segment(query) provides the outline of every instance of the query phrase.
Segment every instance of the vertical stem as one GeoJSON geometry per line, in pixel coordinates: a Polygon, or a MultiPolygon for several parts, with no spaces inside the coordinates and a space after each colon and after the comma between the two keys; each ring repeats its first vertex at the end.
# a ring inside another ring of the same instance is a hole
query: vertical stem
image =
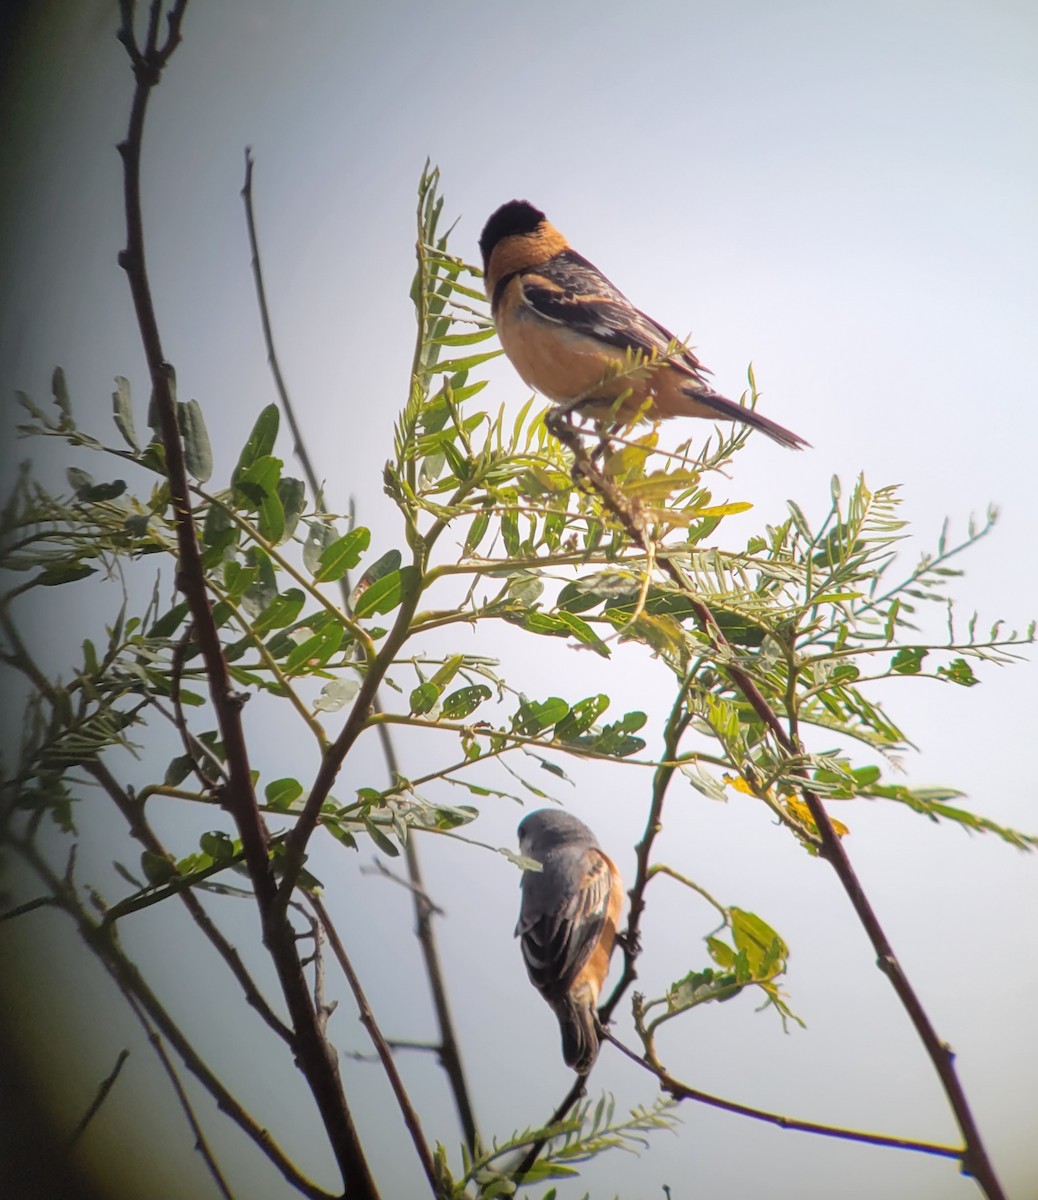
{"type": "Polygon", "coordinates": [[[119,146],[124,168],[124,196],[127,242],[119,260],[127,275],[152,384],[154,405],[159,419],[178,546],[177,585],[188,600],[227,759],[229,777],[225,800],[239,831],[262,922],[264,942],[273,960],[291,1017],[296,1059],[314,1095],[350,1200],[376,1200],[378,1195],[343,1091],[335,1053],[322,1035],[289,920],[278,900],[278,889],[269,862],[267,834],[253,789],[239,701],[235,693],[209,602],[193,516],[173,385],[174,372],[164,355],[146,267],[140,188],[141,149],[148,101],[177,42],[187,0],[176,0],[169,14],[169,36],[161,49],[157,42],[159,0],[151,4],[147,37],[142,49],[134,37],[132,0],[121,0],[122,24],[118,35],[132,61],[135,83],[127,137],[119,146]]]}

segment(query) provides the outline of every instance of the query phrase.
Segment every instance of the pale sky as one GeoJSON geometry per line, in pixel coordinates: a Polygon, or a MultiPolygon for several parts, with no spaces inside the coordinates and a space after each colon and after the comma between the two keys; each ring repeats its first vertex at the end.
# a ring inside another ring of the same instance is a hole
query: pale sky
{"type": "MultiPolygon", "coordinates": [[[[260,407],[274,399],[255,308],[241,200],[244,146],[256,153],[255,199],[281,362],[335,507],[355,498],[359,518],[387,548],[402,538],[380,476],[410,371],[415,188],[426,157],[440,166],[454,251],[475,262],[482,222],[505,199],[530,199],[639,306],[694,343],[721,391],[738,397],[752,361],[765,411],[814,445],[796,456],[759,437],[736,459],[727,496],[756,506],[730,526],[736,538],[783,519],[787,497],[816,517],[828,504],[830,476],[903,485],[906,572],[950,516],[953,537],[993,501],[1002,512],[993,534],[961,561],[960,612],[1022,628],[1038,611],[1038,507],[1032,460],[1038,431],[1028,365],[1038,321],[1038,8],[1018,2],[590,3],[225,3],[189,7],[183,42],[151,104],[144,162],[146,234],[159,319],[182,396],[200,400],[225,473],[260,407]]],[[[23,24],[2,101],[7,144],[0,193],[0,384],[5,400],[0,466],[33,455],[45,477],[72,461],[62,448],[14,442],[16,387],[47,403],[53,365],[64,365],[80,424],[107,437],[113,375],[130,377],[142,426],[147,377],[117,256],[122,237],[118,154],[132,86],[112,2],[40,4],[23,24]]],[[[808,1027],[788,1034],[747,998],[700,1010],[663,1039],[668,1067],[696,1087],[792,1116],[947,1142],[956,1135],[936,1079],[827,866],[806,858],[746,797],[721,805],[675,786],[661,854],[727,902],[761,913],[793,947],[786,991],[808,1027]]],[[[1036,859],[880,804],[841,807],[850,854],[918,991],[949,1043],[1005,1187],[1015,1200],[1038,1198],[1038,1039],[1034,1039],[1036,859]]],[[[438,929],[481,1128],[499,1136],[546,1118],[568,1086],[552,1014],[527,983],[513,936],[518,876],[503,858],[429,838],[422,844],[429,891],[447,912],[438,929]]],[[[152,1060],[112,991],[55,918],[43,960],[29,955],[41,924],[2,931],[25,986],[9,998],[20,1042],[42,1035],[42,1069],[57,1072],[66,1047],[47,1027],[64,1027],[85,1075],[59,1102],[63,1120],[74,1121],[124,1044],[134,1053],[87,1145],[117,1190],[146,1168],[151,1196],[214,1194],[152,1060]]],[[[776,1131],[686,1103],[677,1136],[658,1133],[642,1156],[605,1155],[558,1196],[644,1198],[766,1194],[778,1200],[971,1200],[978,1191],[947,1162],[776,1131]]],[[[1038,832],[1038,794],[1029,765],[1038,677],[1034,662],[983,670],[976,689],[907,682],[884,695],[919,751],[904,758],[906,783],[958,785],[979,813],[1038,832]]],[[[287,1144],[327,1175],[315,1115],[258,1024],[239,1018],[179,913],[150,910],[122,935],[200,1043],[287,1144]]],[[[373,856],[319,843],[313,862],[379,1016],[394,1037],[433,1035],[404,889],[359,873],[373,856]]],[[[666,670],[628,646],[612,670],[563,649],[548,669],[504,633],[493,647],[510,678],[536,695],[558,687],[558,672],[658,717],[670,701],[666,670]]],[[[591,825],[629,879],[646,811],[648,774],[575,765],[555,794],[591,825]]],[[[639,985],[652,995],[702,961],[711,917],[661,881],[651,895],[639,985]]],[[[344,1064],[385,1197],[420,1195],[421,1180],[376,1067],[344,1064]]],[[[114,605],[84,611],[68,591],[35,614],[34,635],[56,673],[114,605]]],[[[413,1055],[401,1063],[431,1138],[445,1141],[456,1165],[459,1135],[439,1068],[413,1055]]],[[[263,774],[312,774],[312,751],[258,704],[249,729],[263,774]]],[[[82,871],[112,899],[122,894],[110,860],[136,854],[105,815],[83,829],[82,871]]],[[[652,1100],[652,1080],[606,1048],[591,1085],[614,1093],[619,1111],[652,1100]]],[[[521,808],[487,801],[472,834],[491,845],[513,845],[521,808]]],[[[246,1151],[239,1194],[283,1195],[281,1182],[246,1151]]],[[[502,361],[486,394],[518,411],[528,390],[502,361]]],[[[363,748],[341,790],[385,781],[374,743],[363,748]]],[[[171,808],[158,822],[171,844],[198,837],[199,813],[171,808]]],[[[342,1048],[368,1049],[346,998],[331,1027],[342,1048]]],[[[218,1151],[237,1162],[243,1139],[203,1102],[218,1151]]],[[[241,903],[226,918],[243,952],[256,937],[251,907],[241,903]]],[[[404,772],[431,761],[425,744],[402,738],[404,772]]]]}

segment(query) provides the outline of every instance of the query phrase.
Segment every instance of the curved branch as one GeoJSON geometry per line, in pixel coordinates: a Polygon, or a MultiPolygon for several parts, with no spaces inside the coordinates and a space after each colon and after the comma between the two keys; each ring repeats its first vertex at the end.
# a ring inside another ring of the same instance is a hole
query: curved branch
{"type": "Polygon", "coordinates": [[[872,1133],[800,1120],[724,1099],[691,1087],[674,1078],[661,1067],[639,1056],[606,1030],[602,1035],[627,1057],[659,1079],[663,1090],[678,1100],[687,1099],[786,1129],[873,1145],[911,1151],[963,1161],[966,1151],[962,1148],[872,1133]]]}
{"type": "MultiPolygon", "coordinates": [[[[955,1068],[953,1052],[939,1037],[920,1000],[896,958],[889,941],[869,901],[820,798],[810,788],[806,772],[799,768],[796,772],[803,781],[801,793],[820,836],[819,854],[831,864],[876,952],[878,967],[886,974],[907,1013],[937,1073],[964,1140],[963,1172],[972,1175],[990,1200],[1005,1200],[1005,1195],[989,1157],[955,1068]]],[[[708,606],[698,596],[675,561],[660,556],[659,565],[688,598],[700,626],[720,658],[719,667],[740,692],[778,744],[789,756],[796,757],[800,750],[749,674],[735,661],[733,651],[708,606]]],[[[584,448],[578,430],[567,420],[554,413],[550,428],[574,455],[573,476],[594,491],[636,544],[649,553],[649,539],[637,514],[616,487],[597,468],[584,448]]]]}

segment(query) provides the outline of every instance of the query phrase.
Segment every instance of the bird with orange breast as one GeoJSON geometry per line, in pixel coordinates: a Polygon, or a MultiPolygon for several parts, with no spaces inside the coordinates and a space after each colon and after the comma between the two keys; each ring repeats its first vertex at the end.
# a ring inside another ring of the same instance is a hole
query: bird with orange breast
{"type": "Polygon", "coordinates": [[[719,394],[706,382],[707,368],[666,329],[639,310],[590,262],[574,250],[541,211],[525,200],[513,200],[498,208],[487,221],[480,238],[486,289],[501,345],[524,382],[566,411],[574,409],[602,420],[626,423],[638,416],[654,419],[684,416],[743,422],[791,449],[809,445],[803,438],[760,414],[719,394]]]}
{"type": "Polygon", "coordinates": [[[623,900],[622,881],[617,867],[600,848],[593,833],[582,821],[560,810],[542,809],[529,814],[518,827],[520,854],[542,865],[540,870],[525,870],[521,882],[521,906],[516,931],[529,977],[553,1009],[560,1023],[563,1059],[581,1075],[589,1073],[600,1049],[596,1011],[601,989],[607,974],[623,900]]]}

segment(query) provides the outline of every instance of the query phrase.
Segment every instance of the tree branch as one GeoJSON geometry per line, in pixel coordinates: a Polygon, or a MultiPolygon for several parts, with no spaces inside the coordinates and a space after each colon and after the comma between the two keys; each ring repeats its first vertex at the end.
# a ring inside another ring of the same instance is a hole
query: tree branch
{"type": "Polygon", "coordinates": [[[367,1030],[391,1085],[434,1197],[440,1196],[435,1165],[418,1116],[405,1089],[391,1050],[378,1025],[356,973],[326,909],[318,896],[308,892],[307,899],[317,917],[353,993],[358,1007],[360,1020],[367,1030]]]}
{"type": "MultiPolygon", "coordinates": [[[[416,928],[440,1034],[440,1060],[448,1079],[465,1140],[470,1152],[474,1152],[479,1137],[439,957],[432,917],[436,909],[424,891],[419,854],[414,838],[409,837],[405,845],[405,857],[414,905],[416,928]]],[[[245,177],[241,193],[244,203],[255,287],[268,360],[281,407],[285,413],[294,441],[294,448],[315,501],[323,502],[323,492],[307,448],[280,366],[275,347],[263,273],[254,211],[252,186],[254,159],[248,147],[245,154],[245,177]]],[[[391,780],[395,782],[400,778],[397,756],[389,728],[381,722],[377,724],[378,736],[391,780]]],[[[343,612],[350,611],[350,583],[346,573],[339,581],[343,612]]],[[[376,689],[371,701],[371,712],[376,715],[382,710],[376,689]]]]}
{"type": "Polygon", "coordinates": [[[95,954],[135,1012],[141,1009],[179,1055],[183,1063],[212,1097],[218,1106],[259,1148],[281,1173],[288,1183],[312,1200],[333,1200],[332,1195],[304,1176],[284,1153],[267,1130],[258,1124],[202,1058],[148,985],[138,968],[119,947],[113,929],[89,915],[68,879],[56,875],[29,840],[11,837],[7,840],[52,893],[55,904],[73,920],[83,941],[95,954]]]}
{"type": "Polygon", "coordinates": [[[900,1138],[799,1120],[720,1098],[691,1087],[672,1077],[659,1065],[639,1056],[608,1031],[604,1031],[603,1036],[627,1057],[652,1074],[659,1080],[663,1090],[679,1100],[688,1099],[716,1108],[787,1129],[828,1137],[911,1151],[963,1161],[965,1151],[961,1148],[900,1138]]]}
{"type": "Polygon", "coordinates": [[[93,1100],[74,1130],[69,1139],[69,1144],[73,1145],[77,1142],[101,1107],[111,1090],[129,1056],[129,1050],[123,1049],[119,1054],[112,1070],[99,1086],[93,1100]]]}
{"type": "MultiPolygon", "coordinates": [[[[810,788],[806,772],[798,768],[795,773],[804,781],[801,792],[820,836],[819,854],[831,864],[877,954],[878,966],[888,977],[919,1036],[939,1078],[964,1139],[963,1172],[972,1175],[990,1200],[1005,1200],[1005,1194],[999,1182],[954,1067],[954,1055],[937,1034],[921,1002],[902,969],[819,797],[810,788]]],[[[781,747],[792,758],[801,752],[749,674],[735,661],[733,651],[708,606],[700,598],[675,561],[661,556],[658,564],[687,597],[700,626],[718,655],[719,665],[781,747]]],[[[650,541],[635,510],[612,483],[598,470],[582,445],[580,434],[570,421],[557,415],[551,421],[551,430],[574,455],[573,475],[594,491],[632,539],[647,554],[651,553],[650,541]]]]}
{"type": "Polygon", "coordinates": [[[169,14],[169,35],[162,49],[157,46],[158,0],[151,4],[148,32],[143,49],[135,42],[132,0],[121,0],[122,23],[119,34],[133,65],[135,84],[127,136],[119,147],[123,162],[127,243],[119,258],[129,283],[152,384],[154,405],[160,426],[178,546],[177,585],[187,598],[209,682],[209,691],[227,757],[229,777],[224,798],[238,828],[262,920],[265,943],[275,965],[292,1020],[296,1058],[314,1096],[350,1200],[372,1199],[378,1195],[343,1091],[336,1058],[320,1032],[284,905],[278,903],[278,891],[269,860],[267,832],[254,795],[240,710],[209,603],[192,510],[171,365],[165,359],[146,268],[140,186],[140,168],[144,123],[149,99],[178,40],[187,0],[175,0],[169,14]]]}

